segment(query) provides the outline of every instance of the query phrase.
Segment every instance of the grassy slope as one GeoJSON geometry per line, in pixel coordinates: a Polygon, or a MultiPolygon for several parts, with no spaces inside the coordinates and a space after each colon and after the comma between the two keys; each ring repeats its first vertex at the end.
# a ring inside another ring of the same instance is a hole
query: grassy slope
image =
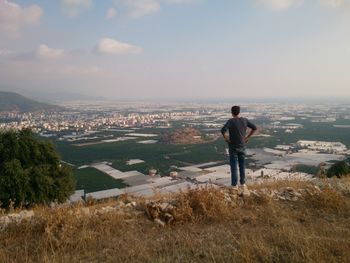
{"type": "MultiPolygon", "coordinates": [[[[11,227],[0,233],[0,262],[172,262],[347,262],[350,256],[350,223],[350,199],[349,190],[341,192],[337,190],[326,188],[322,193],[294,202],[273,201],[267,198],[255,199],[245,199],[242,205],[229,206],[225,203],[220,193],[216,190],[199,192],[195,194],[181,194],[175,198],[182,202],[175,224],[160,228],[146,218],[144,214],[121,213],[117,212],[105,214],[98,217],[78,217],[71,213],[72,208],[52,210],[38,208],[37,213],[41,213],[42,219],[33,224],[11,227]]],[[[305,187],[305,183],[289,182],[256,187],[275,189],[287,185],[291,185],[298,188],[305,187]]],[[[339,181],[349,189],[349,179],[339,181]]]]}

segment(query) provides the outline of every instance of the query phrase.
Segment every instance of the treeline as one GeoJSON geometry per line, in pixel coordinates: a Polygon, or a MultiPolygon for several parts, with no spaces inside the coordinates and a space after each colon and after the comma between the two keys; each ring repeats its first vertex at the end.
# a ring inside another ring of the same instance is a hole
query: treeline
{"type": "Polygon", "coordinates": [[[32,132],[27,129],[20,131],[12,131],[0,132],[0,207],[7,208],[11,206],[16,207],[27,207],[36,204],[48,204],[53,201],[64,202],[75,189],[75,183],[72,171],[65,166],[61,166],[59,156],[52,143],[41,141],[35,138],[32,132]]]}
{"type": "Polygon", "coordinates": [[[317,176],[318,177],[337,177],[339,178],[345,176],[350,175],[350,168],[349,161],[345,160],[343,161],[337,161],[331,165],[328,169],[325,169],[326,164],[324,163],[319,164],[321,165],[316,166],[312,166],[300,164],[293,167],[292,171],[297,172],[301,172],[306,173],[317,176]]]}

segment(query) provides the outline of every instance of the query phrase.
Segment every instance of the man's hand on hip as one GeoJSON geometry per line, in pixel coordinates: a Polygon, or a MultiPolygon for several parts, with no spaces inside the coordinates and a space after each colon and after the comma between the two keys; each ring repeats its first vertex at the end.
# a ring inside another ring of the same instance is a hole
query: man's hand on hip
{"type": "Polygon", "coordinates": [[[230,143],[230,139],[228,135],[224,134],[226,135],[223,136],[225,141],[228,143],[230,143]]]}

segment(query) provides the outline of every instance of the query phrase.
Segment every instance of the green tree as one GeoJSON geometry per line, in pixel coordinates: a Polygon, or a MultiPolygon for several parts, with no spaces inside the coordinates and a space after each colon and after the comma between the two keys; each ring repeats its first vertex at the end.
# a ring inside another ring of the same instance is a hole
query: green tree
{"type": "Polygon", "coordinates": [[[340,161],[335,163],[328,169],[327,174],[327,176],[330,177],[336,176],[339,178],[346,175],[350,174],[350,167],[346,161],[340,161]]]}
{"type": "Polygon", "coordinates": [[[8,208],[12,202],[15,207],[24,206],[30,206],[34,204],[48,204],[53,201],[64,202],[75,189],[75,181],[71,170],[66,167],[60,165],[60,158],[52,143],[41,141],[35,138],[32,132],[28,128],[18,132],[12,131],[4,132],[0,133],[0,202],[3,207],[8,208]]]}

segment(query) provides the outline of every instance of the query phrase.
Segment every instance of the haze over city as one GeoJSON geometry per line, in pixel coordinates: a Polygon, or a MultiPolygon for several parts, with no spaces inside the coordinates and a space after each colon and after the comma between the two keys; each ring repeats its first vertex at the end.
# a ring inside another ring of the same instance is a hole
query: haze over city
{"type": "Polygon", "coordinates": [[[251,0],[247,1],[169,0],[108,0],[104,1],[84,0],[41,1],[37,0],[16,1],[0,0],[0,68],[1,90],[16,91],[36,97],[47,94],[76,94],[93,98],[100,97],[112,99],[136,99],[195,98],[199,99],[288,97],[292,98],[333,97],[349,97],[350,69],[350,2],[345,0],[251,0]]]}

